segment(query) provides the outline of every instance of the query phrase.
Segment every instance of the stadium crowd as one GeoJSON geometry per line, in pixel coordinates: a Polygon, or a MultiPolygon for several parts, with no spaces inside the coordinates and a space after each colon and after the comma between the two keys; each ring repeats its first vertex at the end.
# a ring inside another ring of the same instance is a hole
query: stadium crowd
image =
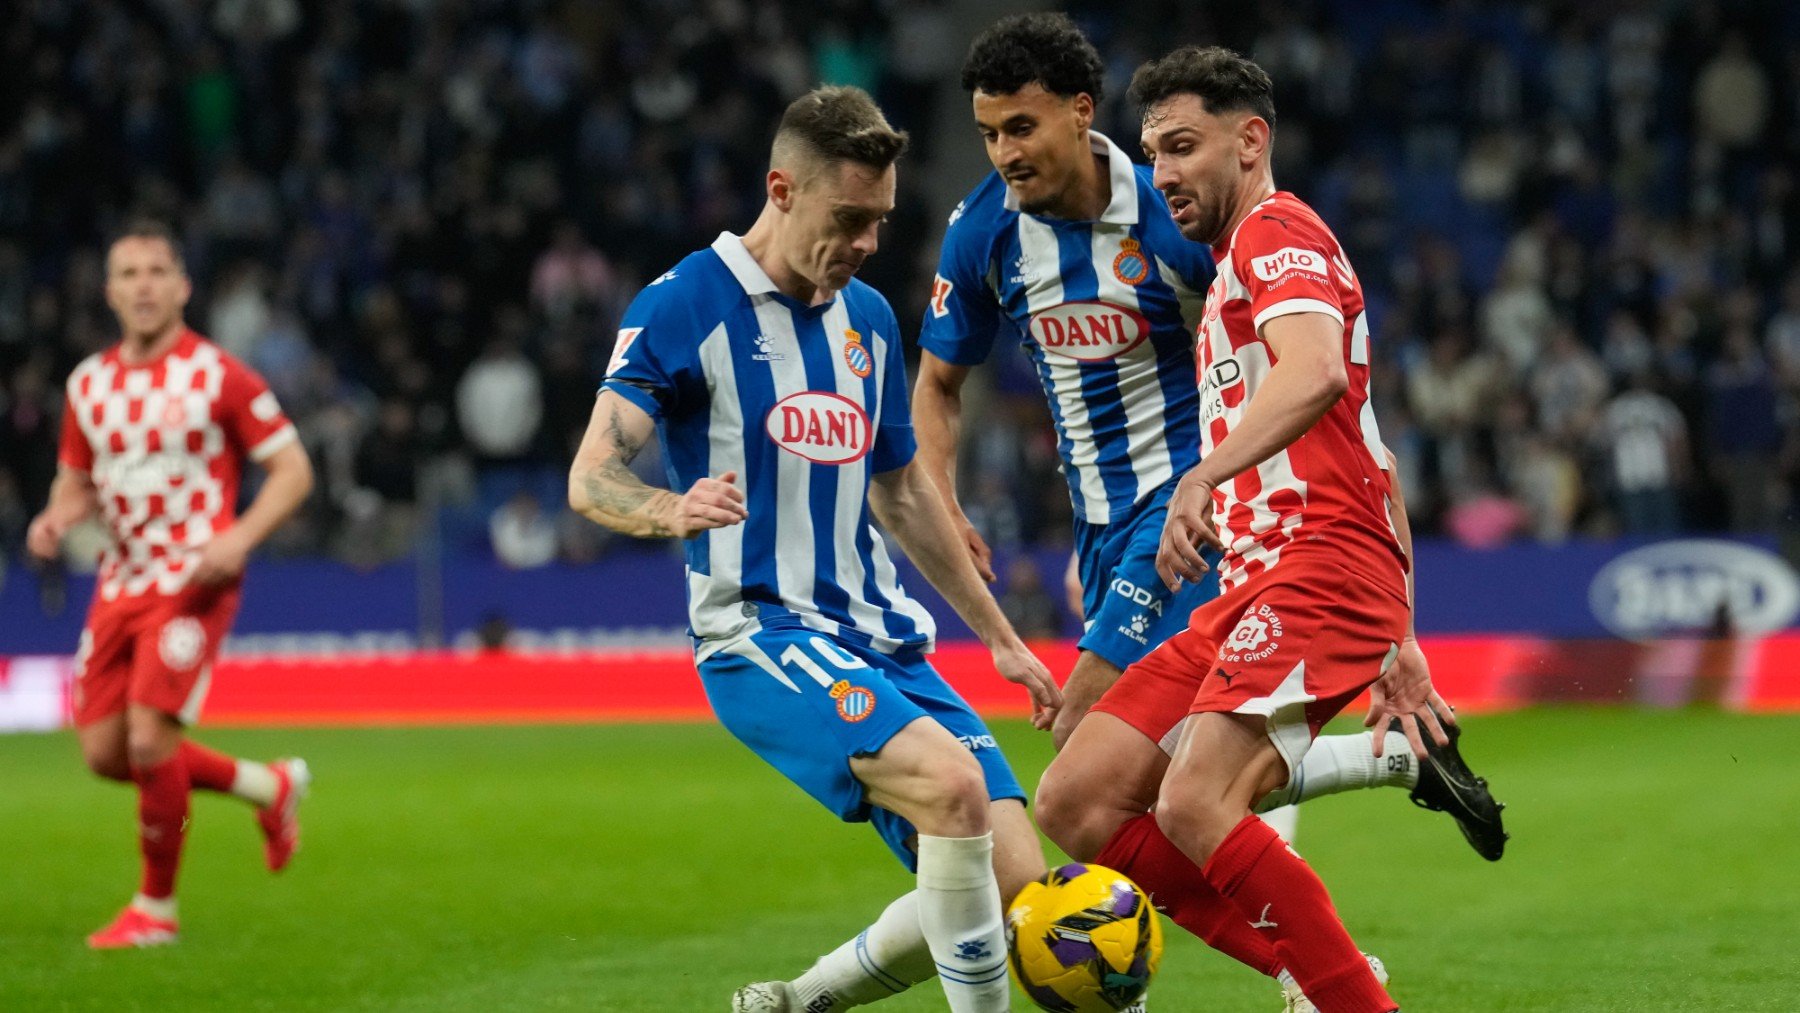
{"type": "MultiPolygon", "coordinates": [[[[924,189],[945,146],[977,143],[974,131],[938,137],[937,111],[964,102],[954,77],[962,48],[943,0],[502,2],[498,1],[24,0],[0,43],[0,547],[13,554],[53,475],[62,381],[77,360],[114,339],[101,295],[103,238],[131,214],[156,214],[177,226],[198,291],[188,319],[269,379],[320,465],[320,490],[273,548],[370,564],[407,553],[429,524],[525,564],[602,552],[602,533],[560,508],[560,478],[587,417],[623,306],[641,285],[724,228],[744,229],[761,203],[767,132],[785,101],[818,81],[864,85],[916,139],[883,248],[866,273],[914,332],[945,207],[932,207],[924,189]]],[[[1342,226],[1372,306],[1381,430],[1401,457],[1416,525],[1479,546],[1584,533],[1778,530],[1800,494],[1800,17],[1791,5],[1360,3],[1316,0],[1223,19],[1219,3],[1096,5],[1076,12],[1112,61],[1101,127],[1131,150],[1137,130],[1123,97],[1131,68],[1175,39],[1222,42],[1256,57],[1277,80],[1282,140],[1275,178],[1342,226]]],[[[1066,541],[1069,508],[1041,395],[1021,355],[1002,355],[964,466],[963,503],[1000,549],[1066,541]]]]}

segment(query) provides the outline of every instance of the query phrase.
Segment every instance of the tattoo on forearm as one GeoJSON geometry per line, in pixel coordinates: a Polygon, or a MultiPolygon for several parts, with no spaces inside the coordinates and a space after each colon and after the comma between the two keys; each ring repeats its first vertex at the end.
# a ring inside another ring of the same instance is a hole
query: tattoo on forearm
{"type": "Polygon", "coordinates": [[[637,517],[648,525],[648,533],[657,536],[672,536],[674,532],[669,528],[662,515],[666,510],[640,511],[662,491],[646,485],[627,467],[642,449],[642,444],[634,441],[623,431],[623,421],[615,406],[611,419],[610,441],[613,455],[588,471],[583,478],[583,488],[589,503],[596,511],[620,518],[637,517]]]}

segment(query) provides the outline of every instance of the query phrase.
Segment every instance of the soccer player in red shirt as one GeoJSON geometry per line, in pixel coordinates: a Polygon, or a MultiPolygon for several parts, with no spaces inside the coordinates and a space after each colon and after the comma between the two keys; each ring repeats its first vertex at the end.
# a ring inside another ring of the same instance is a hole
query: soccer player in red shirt
{"type": "Polygon", "coordinates": [[[1157,571],[1170,587],[1204,576],[1203,548],[1219,549],[1222,596],[1194,611],[1189,626],[1122,674],[1046,773],[1043,793],[1064,811],[1043,826],[1075,858],[1092,858],[1135,877],[1186,925],[1211,922],[1210,944],[1289,985],[1290,1009],[1380,1013],[1398,1008],[1341,923],[1321,880],[1251,809],[1256,801],[1287,784],[1321,727],[1366,689],[1372,691],[1371,725],[1398,723],[1421,756],[1424,734],[1441,750],[1455,729],[1411,632],[1409,539],[1369,399],[1369,331],[1358,281],[1337,239],[1307,205],[1274,185],[1269,161],[1275,117],[1271,82],[1261,67],[1225,49],[1186,47],[1139,68],[1130,90],[1143,113],[1142,142],[1174,219],[1188,239],[1210,244],[1218,266],[1197,337],[1202,462],[1183,476],[1171,501],[1157,556],[1157,571]]]}
{"type": "Polygon", "coordinates": [[[311,779],[303,761],[291,759],[265,764],[228,757],[186,739],[184,729],[198,719],[211,679],[213,663],[238,607],[242,574],[249,553],[301,504],[313,485],[312,467],[294,429],[260,376],[184,325],[183,311],[193,289],[171,231],[158,223],[134,223],[110,246],[105,295],[122,328],[122,342],[81,362],[69,378],[56,477],[47,506],[28,528],[28,549],[40,558],[54,558],[69,527],[98,513],[112,534],[76,657],[75,718],[85,762],[99,776],[137,784],[143,875],[139,891],[115,921],[88,937],[89,946],[103,949],[167,944],[178,938],[174,885],[194,787],[233,794],[256,806],[269,868],[284,868],[298,842],[297,806],[311,779]],[[266,468],[267,478],[244,515],[233,517],[244,459],[266,468]]]}

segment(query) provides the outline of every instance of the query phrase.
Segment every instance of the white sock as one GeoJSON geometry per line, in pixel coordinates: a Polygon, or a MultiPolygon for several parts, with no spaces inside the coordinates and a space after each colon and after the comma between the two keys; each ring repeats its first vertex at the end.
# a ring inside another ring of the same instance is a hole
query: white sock
{"type": "Polygon", "coordinates": [[[1259,814],[1283,805],[1296,804],[1323,796],[1356,789],[1390,786],[1413,788],[1418,782],[1418,767],[1405,736],[1397,731],[1386,732],[1383,757],[1373,756],[1373,732],[1321,737],[1315,740],[1287,785],[1270,793],[1256,806],[1259,814]]]}
{"type": "Polygon", "coordinates": [[[1003,919],[997,882],[992,865],[992,832],[973,838],[918,837],[918,906],[921,925],[952,1013],[1004,1013],[1009,1009],[1011,987],[1008,978],[1003,919]]]}
{"type": "Polygon", "coordinates": [[[238,759],[230,793],[259,807],[266,807],[275,801],[279,788],[279,781],[273,770],[265,764],[250,760],[238,759]]]}
{"type": "Polygon", "coordinates": [[[1259,817],[1274,830],[1283,841],[1291,844],[1296,840],[1299,811],[1296,806],[1290,804],[1275,807],[1258,813],[1259,817]]]}
{"type": "Polygon", "coordinates": [[[137,892],[128,905],[154,917],[168,921],[176,921],[178,906],[174,895],[164,898],[152,898],[137,892]]]}
{"type": "Polygon", "coordinates": [[[934,976],[937,970],[920,924],[919,894],[914,890],[893,901],[871,926],[816,962],[813,967],[791,983],[800,1009],[813,1013],[832,1013],[884,999],[934,976]]]}

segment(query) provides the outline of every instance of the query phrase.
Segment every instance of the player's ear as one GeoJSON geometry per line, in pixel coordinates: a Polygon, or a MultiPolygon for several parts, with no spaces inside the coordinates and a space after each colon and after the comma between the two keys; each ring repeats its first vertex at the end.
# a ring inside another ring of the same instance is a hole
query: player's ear
{"type": "Polygon", "coordinates": [[[792,173],[785,169],[775,168],[769,171],[766,182],[766,189],[769,201],[779,210],[785,213],[791,211],[796,183],[792,173]]]}
{"type": "Polygon", "coordinates": [[[1268,150],[1271,137],[1271,130],[1268,122],[1259,116],[1252,114],[1244,117],[1239,129],[1240,159],[1245,166],[1254,165],[1268,150]]]}
{"type": "Polygon", "coordinates": [[[1091,127],[1095,112],[1095,104],[1092,96],[1084,92],[1076,95],[1072,100],[1072,107],[1078,128],[1084,130],[1091,127]]]}

